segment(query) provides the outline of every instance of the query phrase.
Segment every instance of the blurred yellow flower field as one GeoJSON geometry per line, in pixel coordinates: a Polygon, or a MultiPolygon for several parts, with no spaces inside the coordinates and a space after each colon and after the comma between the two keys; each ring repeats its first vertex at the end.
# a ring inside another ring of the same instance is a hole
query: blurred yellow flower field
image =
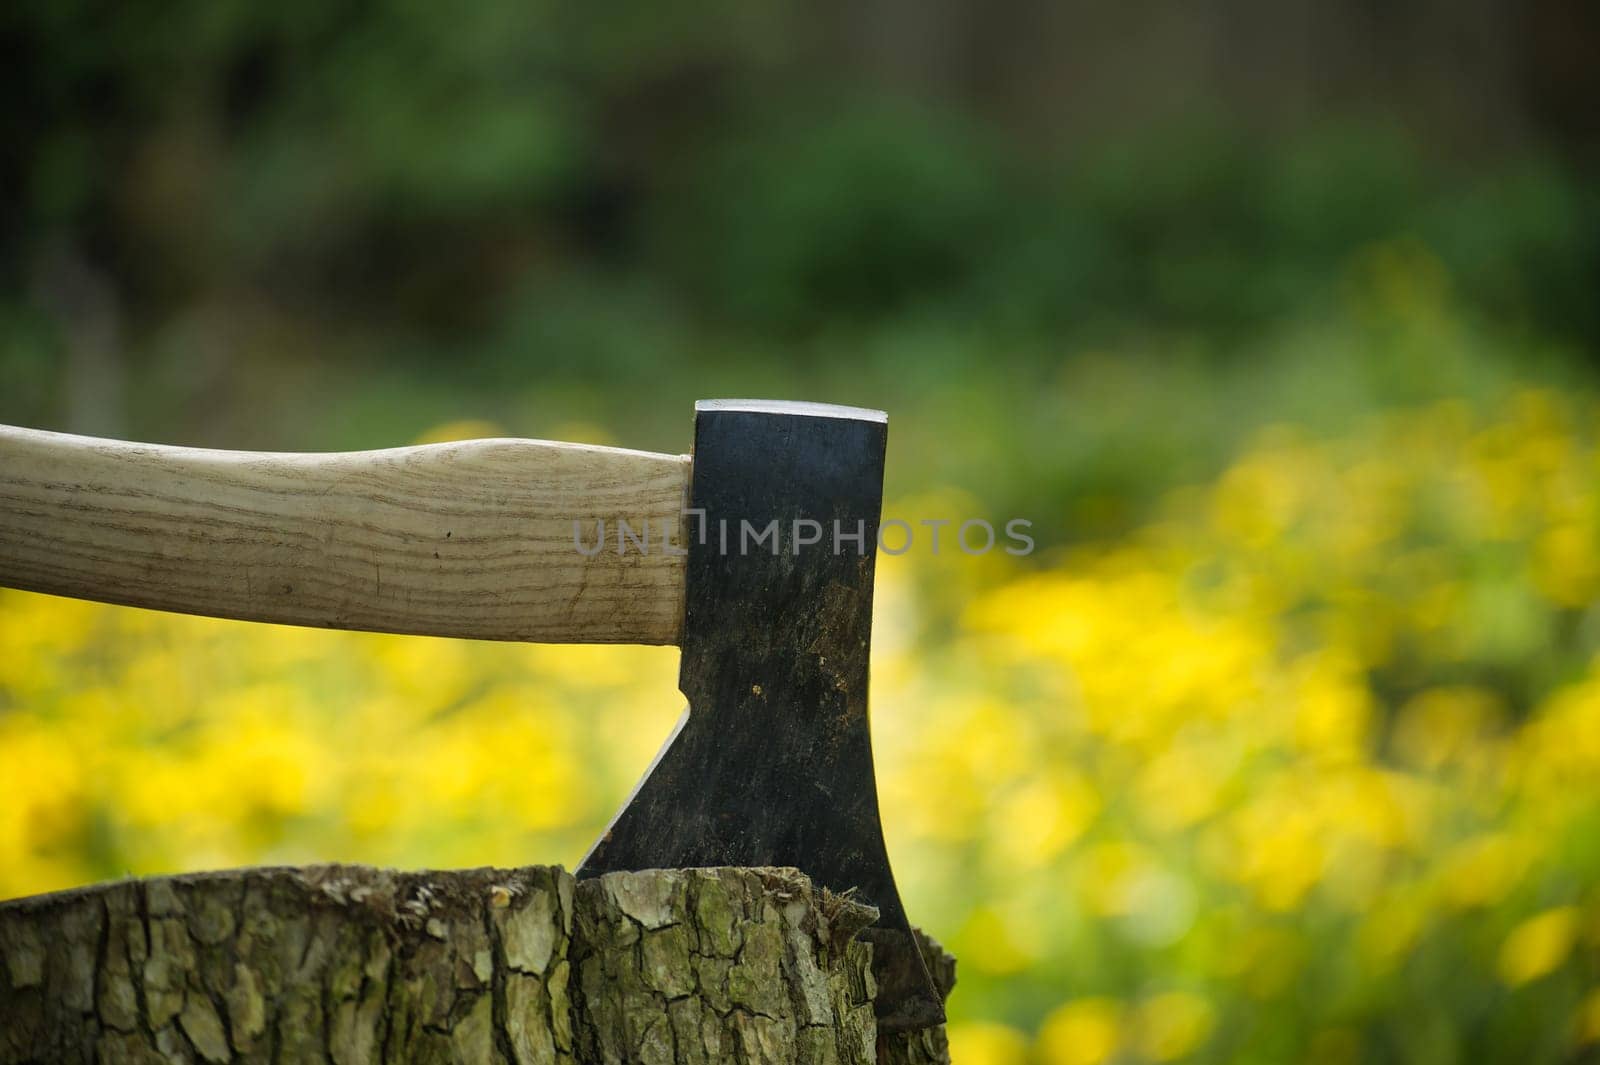
{"type": "MultiPolygon", "coordinates": [[[[962,958],[951,1033],[959,1062],[1082,1065],[1127,1061],[1571,1060],[1600,1037],[1600,660],[1600,456],[1593,399],[1529,391],[1486,410],[1455,401],[1376,415],[1329,438],[1286,427],[1268,430],[1212,483],[1174,492],[1158,519],[1127,539],[1014,562],[902,556],[882,559],[872,694],[886,828],[910,911],[962,958]]],[[[357,861],[414,866],[575,862],[653,754],[681,708],[671,649],[524,647],[297,630],[144,613],[9,592],[0,594],[0,895],[19,895],[123,875],[262,862],[357,861]]]]}

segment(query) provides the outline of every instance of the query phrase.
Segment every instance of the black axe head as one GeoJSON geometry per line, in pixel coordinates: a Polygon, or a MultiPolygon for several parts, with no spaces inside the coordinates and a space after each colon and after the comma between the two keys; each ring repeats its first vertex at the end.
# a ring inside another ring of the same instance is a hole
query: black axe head
{"type": "Polygon", "coordinates": [[[910,929],[887,856],[880,824],[868,714],[868,664],[875,560],[888,421],[882,412],[814,404],[747,401],[705,401],[696,410],[680,685],[690,707],[629,800],[576,871],[580,879],[618,870],[715,866],[794,866],[836,893],[848,891],[879,909],[878,921],[862,934],[873,944],[879,1025],[886,1029],[918,1029],[943,1022],[943,1006],[910,929]]]}

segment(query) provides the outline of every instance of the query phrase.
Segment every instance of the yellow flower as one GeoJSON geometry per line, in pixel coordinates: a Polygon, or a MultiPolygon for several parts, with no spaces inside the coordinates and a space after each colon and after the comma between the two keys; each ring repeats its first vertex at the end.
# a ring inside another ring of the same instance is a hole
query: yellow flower
{"type": "Polygon", "coordinates": [[[1392,740],[1397,752],[1414,764],[1433,770],[1459,760],[1481,746],[1499,725],[1504,714],[1494,693],[1471,687],[1441,687],[1429,689],[1414,697],[1401,709],[1392,740]]]}
{"type": "Polygon", "coordinates": [[[1100,798],[1083,778],[1068,768],[1036,776],[996,804],[991,832],[999,861],[1012,868],[1033,869],[1044,865],[1057,856],[1087,828],[1100,808],[1100,798]]]}
{"type": "Polygon", "coordinates": [[[1506,832],[1494,832],[1464,842],[1446,852],[1440,863],[1440,894],[1447,903],[1462,909],[1493,904],[1504,898],[1520,880],[1534,857],[1533,848],[1525,841],[1506,832]]]}
{"type": "Polygon", "coordinates": [[[1007,1025],[987,1022],[960,1022],[949,1025],[948,1036],[951,1061],[967,1065],[1027,1065],[1027,1041],[1021,1032],[1007,1025]]]}
{"type": "Polygon", "coordinates": [[[1110,1061],[1119,1048],[1121,1037],[1121,1008],[1115,1000],[1101,997],[1091,997],[1074,1000],[1059,1006],[1046,1017],[1038,1035],[1037,1050],[1043,1065],[1098,1065],[1110,1061]]]}
{"type": "Polygon", "coordinates": [[[1037,939],[1030,936],[1025,913],[1020,921],[1017,915],[992,906],[979,906],[970,916],[961,935],[962,959],[981,971],[1003,975],[1015,974],[1024,970],[1037,959],[1037,939]]]}
{"type": "Polygon", "coordinates": [[[1311,471],[1317,456],[1286,427],[1278,427],[1263,434],[1260,446],[1226,473],[1212,493],[1210,522],[1221,536],[1251,550],[1264,549],[1284,535],[1290,525],[1302,516],[1309,503],[1308,487],[1316,477],[1311,471]]]}
{"type": "Polygon", "coordinates": [[[1356,661],[1349,655],[1334,651],[1307,656],[1294,664],[1295,742],[1308,753],[1321,760],[1349,760],[1360,755],[1366,743],[1372,700],[1356,661]]]}
{"type": "Polygon", "coordinates": [[[1141,815],[1155,827],[1171,831],[1185,828],[1211,815],[1220,805],[1222,791],[1233,769],[1222,752],[1188,746],[1175,746],[1151,760],[1140,772],[1134,785],[1141,815]]]}
{"type": "Polygon", "coordinates": [[[1573,946],[1579,926],[1579,911],[1574,907],[1566,906],[1549,909],[1522,922],[1506,938],[1499,953],[1498,970],[1501,981],[1511,987],[1521,986],[1548,974],[1562,964],[1573,946]]]}
{"type": "Polygon", "coordinates": [[[1359,954],[1369,975],[1377,976],[1391,970],[1408,954],[1421,936],[1424,926],[1424,909],[1418,901],[1408,896],[1391,896],[1378,902],[1361,924],[1356,939],[1359,954]]]}
{"type": "Polygon", "coordinates": [[[1157,995],[1142,1002],[1135,1012],[1132,1024],[1134,1042],[1144,1057],[1154,1061],[1172,1061],[1188,1055],[1200,1046],[1209,1035],[1215,1023],[1214,1010],[1205,998],[1189,992],[1174,991],[1157,995]]]}
{"type": "Polygon", "coordinates": [[[1591,523],[1564,522],[1550,527],[1539,536],[1535,546],[1533,574],[1540,591],[1553,601],[1565,607],[1582,608],[1589,606],[1600,594],[1600,529],[1591,523]]]}
{"type": "Polygon", "coordinates": [[[1271,910],[1286,911],[1296,908],[1322,877],[1327,859],[1327,839],[1311,807],[1299,797],[1288,793],[1260,798],[1235,816],[1228,854],[1221,856],[1224,866],[1221,871],[1253,889],[1262,905],[1271,910]]]}
{"type": "Polygon", "coordinates": [[[468,419],[442,423],[429,428],[415,439],[415,444],[432,444],[484,438],[493,438],[505,436],[504,430],[497,424],[489,421],[468,419]]]}

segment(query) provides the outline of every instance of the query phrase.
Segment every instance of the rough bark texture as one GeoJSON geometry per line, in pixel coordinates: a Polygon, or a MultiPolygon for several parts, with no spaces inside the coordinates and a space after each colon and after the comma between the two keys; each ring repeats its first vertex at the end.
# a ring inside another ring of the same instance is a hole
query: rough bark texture
{"type": "MultiPolygon", "coordinates": [[[[794,1063],[808,1065],[948,1062],[942,1030],[877,1036],[869,946],[854,938],[874,911],[816,888],[794,869],[711,869],[616,873],[580,883],[556,867],[408,873],[331,865],[305,869],[261,869],[128,881],[0,904],[0,1063],[290,1062],[527,1065],[538,1063],[794,1063]]],[[[953,961],[928,940],[924,946],[943,993],[953,978],[953,961]]]]}

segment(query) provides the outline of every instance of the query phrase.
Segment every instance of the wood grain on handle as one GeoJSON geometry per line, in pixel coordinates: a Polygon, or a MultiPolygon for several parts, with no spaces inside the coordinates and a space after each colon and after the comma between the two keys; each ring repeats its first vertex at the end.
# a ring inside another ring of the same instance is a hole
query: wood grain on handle
{"type": "Polygon", "coordinates": [[[249,453],[136,444],[0,426],[0,586],[165,610],[310,626],[523,641],[673,643],[680,637],[685,559],[664,547],[681,550],[689,458],[535,440],[481,440],[342,454],[249,453]],[[650,526],[647,552],[631,542],[618,554],[616,520],[650,526]],[[574,522],[581,523],[585,548],[595,547],[596,520],[606,521],[605,549],[587,556],[574,545],[574,522]]]}

